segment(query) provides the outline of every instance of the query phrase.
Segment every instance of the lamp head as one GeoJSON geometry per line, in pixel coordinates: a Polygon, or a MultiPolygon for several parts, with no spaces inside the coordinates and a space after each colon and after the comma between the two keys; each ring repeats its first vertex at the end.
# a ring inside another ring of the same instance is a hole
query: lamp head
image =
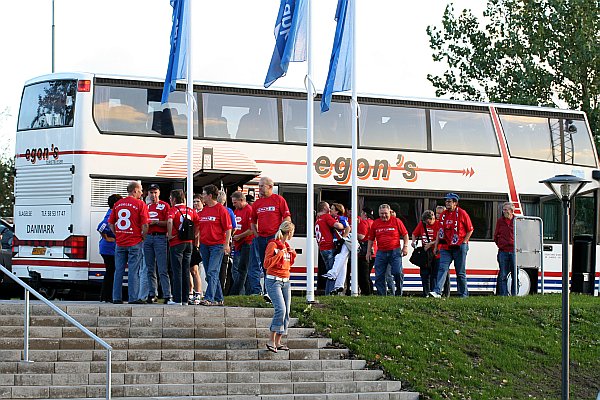
{"type": "Polygon", "coordinates": [[[571,175],[555,175],[557,176],[540,181],[540,183],[544,183],[560,201],[568,201],[578,194],[585,185],[591,181],[571,175]]]}

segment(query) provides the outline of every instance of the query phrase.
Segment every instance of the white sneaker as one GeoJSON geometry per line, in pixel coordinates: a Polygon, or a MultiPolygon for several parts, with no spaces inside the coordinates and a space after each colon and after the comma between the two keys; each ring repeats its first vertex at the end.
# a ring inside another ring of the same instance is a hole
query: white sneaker
{"type": "Polygon", "coordinates": [[[169,299],[166,304],[169,305],[178,305],[181,304],[174,301],[171,299],[169,299]]]}
{"type": "Polygon", "coordinates": [[[429,297],[437,298],[441,298],[441,295],[433,291],[431,292],[429,292],[429,297]]]}
{"type": "Polygon", "coordinates": [[[195,305],[199,305],[201,300],[202,300],[202,295],[198,293],[193,296],[193,304],[195,305]]]}

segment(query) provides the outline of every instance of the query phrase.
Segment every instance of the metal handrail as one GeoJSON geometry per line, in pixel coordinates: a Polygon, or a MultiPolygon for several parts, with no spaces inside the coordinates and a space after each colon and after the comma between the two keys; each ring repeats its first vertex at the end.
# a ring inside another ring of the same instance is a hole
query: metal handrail
{"type": "Polygon", "coordinates": [[[6,268],[0,264],[0,270],[18,284],[25,289],[25,302],[24,325],[24,344],[23,361],[30,362],[29,357],[29,330],[30,310],[29,294],[31,293],[54,311],[80,330],[97,343],[106,349],[107,353],[106,360],[106,399],[111,400],[111,377],[112,373],[111,369],[112,347],[107,343],[89,330],[65,312],[44,297],[38,292],[32,288],[6,268]]]}

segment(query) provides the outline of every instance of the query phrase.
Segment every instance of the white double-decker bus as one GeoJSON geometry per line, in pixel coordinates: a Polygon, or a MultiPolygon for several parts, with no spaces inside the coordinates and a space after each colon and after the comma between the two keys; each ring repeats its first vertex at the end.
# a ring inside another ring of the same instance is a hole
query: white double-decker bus
{"type": "MultiPolygon", "coordinates": [[[[542,217],[544,224],[545,291],[560,291],[561,273],[561,206],[539,180],[559,174],[573,174],[593,181],[573,203],[571,235],[590,235],[592,242],[592,261],[595,266],[598,246],[598,160],[586,116],[583,112],[546,108],[439,100],[425,100],[365,95],[359,97],[361,112],[359,124],[359,207],[368,206],[376,210],[380,203],[398,202],[411,232],[423,211],[442,203],[445,192],[457,192],[475,227],[466,264],[469,291],[494,292],[497,272],[496,247],[491,238],[504,201],[514,202],[517,214],[542,217]]],[[[163,198],[174,188],[185,188],[187,143],[186,139],[187,110],[183,84],[171,95],[168,102],[161,106],[162,80],[79,73],[65,73],[42,76],[28,81],[24,88],[18,122],[16,149],[14,273],[27,279],[36,271],[45,287],[64,288],[100,281],[104,268],[97,249],[99,237],[95,229],[107,209],[107,197],[114,193],[124,194],[127,183],[133,179],[160,185],[163,198]]],[[[243,186],[251,191],[261,175],[274,178],[277,192],[286,198],[297,230],[293,243],[300,254],[292,271],[293,289],[303,290],[306,280],[306,94],[301,92],[197,83],[194,88],[195,99],[193,164],[195,193],[205,184],[214,183],[231,191],[243,186]]],[[[351,107],[347,97],[335,95],[329,113],[315,113],[313,178],[315,183],[315,202],[322,200],[350,204],[351,107]]],[[[420,272],[404,258],[405,288],[409,291],[421,291],[420,272]]],[[[531,291],[539,289],[537,270],[530,271],[531,291]]]]}

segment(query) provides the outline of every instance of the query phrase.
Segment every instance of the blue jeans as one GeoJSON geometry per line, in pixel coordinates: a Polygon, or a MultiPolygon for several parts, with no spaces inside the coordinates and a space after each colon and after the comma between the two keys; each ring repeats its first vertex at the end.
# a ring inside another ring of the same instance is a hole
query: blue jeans
{"type": "Polygon", "coordinates": [[[243,243],[238,251],[237,249],[233,258],[232,275],[233,283],[230,289],[230,295],[241,295],[245,294],[245,287],[248,270],[251,246],[249,243],[243,243]]]}
{"type": "MultiPolygon", "coordinates": [[[[324,262],[325,266],[325,271],[328,272],[333,268],[335,258],[333,249],[329,250],[320,250],[319,252],[324,262]]],[[[328,295],[335,287],[335,279],[326,279],[325,294],[328,295]]]]}
{"type": "Polygon", "coordinates": [[[211,302],[219,301],[223,301],[223,293],[219,278],[222,260],[224,255],[224,245],[210,245],[201,244],[199,248],[206,274],[207,286],[204,299],[211,302]]]}
{"type": "Polygon", "coordinates": [[[498,290],[497,294],[500,296],[508,296],[508,274],[513,270],[515,263],[515,252],[509,252],[499,251],[497,257],[498,262],[499,266],[499,271],[497,279],[497,283],[498,290]]]}
{"type": "Polygon", "coordinates": [[[171,285],[168,272],[167,257],[167,244],[166,235],[148,235],[144,242],[144,254],[147,268],[148,284],[148,297],[155,297],[158,293],[157,270],[161,285],[163,298],[167,299],[171,297],[171,285]]]}
{"type": "Polygon", "coordinates": [[[273,279],[267,278],[266,277],[265,282],[266,291],[271,299],[274,309],[274,315],[270,327],[270,331],[280,334],[286,334],[289,325],[291,301],[291,290],[290,281],[285,282],[273,279]]]}
{"type": "Polygon", "coordinates": [[[441,294],[449,269],[450,265],[453,261],[456,272],[457,282],[457,290],[459,297],[467,297],[468,295],[466,272],[466,260],[468,249],[469,248],[467,243],[463,243],[458,247],[447,250],[440,250],[440,263],[436,285],[434,290],[437,294],[441,294]]]}
{"type": "Polygon", "coordinates": [[[274,236],[262,237],[258,236],[253,239],[250,255],[250,259],[248,271],[248,278],[250,285],[250,294],[262,294],[261,279],[262,274],[264,277],[263,264],[264,256],[268,241],[274,238],[274,236]]]}
{"type": "Polygon", "coordinates": [[[115,272],[112,297],[113,297],[113,301],[122,301],[122,291],[123,277],[126,265],[128,268],[128,301],[133,302],[139,299],[138,295],[139,289],[139,273],[142,261],[142,249],[143,243],[141,242],[135,245],[122,247],[117,245],[115,251],[115,272]]]}
{"type": "Polygon", "coordinates": [[[138,293],[137,295],[138,299],[146,300],[148,296],[149,287],[148,274],[148,270],[147,265],[145,260],[144,247],[142,243],[142,260],[139,271],[139,280],[138,293]]]}
{"type": "Polygon", "coordinates": [[[187,304],[190,285],[190,265],[192,250],[192,242],[186,242],[170,247],[171,263],[173,278],[173,301],[177,303],[187,304]]]}
{"type": "Polygon", "coordinates": [[[386,295],[386,271],[389,264],[391,272],[394,279],[396,286],[395,296],[402,296],[403,286],[403,280],[402,257],[400,248],[395,249],[386,251],[382,250],[378,250],[377,253],[374,266],[375,270],[375,286],[377,290],[377,294],[382,296],[386,295]]]}

